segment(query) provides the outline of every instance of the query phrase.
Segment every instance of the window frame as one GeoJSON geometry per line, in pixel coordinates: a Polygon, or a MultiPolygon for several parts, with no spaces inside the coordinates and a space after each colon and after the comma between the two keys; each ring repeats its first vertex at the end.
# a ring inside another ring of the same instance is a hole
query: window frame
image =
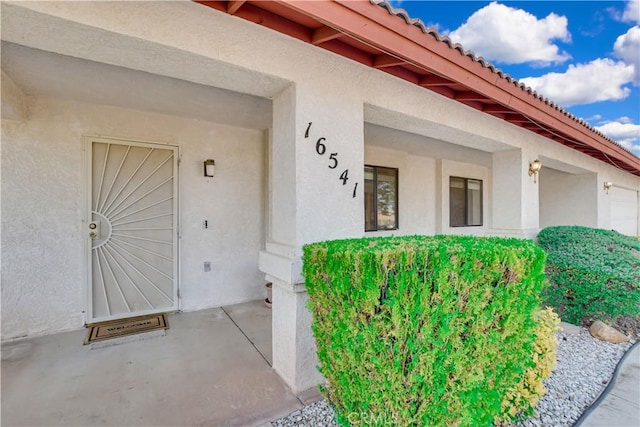
{"type": "Polygon", "coordinates": [[[484,179],[470,178],[450,175],[449,178],[449,228],[476,227],[484,227],[484,179]],[[451,210],[451,179],[461,179],[464,183],[464,225],[452,225],[451,210]],[[480,182],[480,224],[469,224],[468,212],[469,204],[468,184],[470,180],[480,182]]]}
{"type": "MultiPolygon", "coordinates": [[[[370,229],[367,229],[367,224],[366,217],[367,219],[366,206],[366,196],[364,200],[364,228],[365,232],[389,231],[398,230],[399,228],[399,168],[366,164],[364,166],[364,170],[366,173],[366,168],[373,168],[374,176],[374,183],[373,187],[374,191],[373,204],[373,209],[375,213],[374,218],[374,228],[370,229]],[[395,206],[395,228],[379,228],[378,223],[378,169],[384,169],[396,172],[395,173],[395,181],[396,185],[394,202],[395,206]]],[[[364,194],[366,194],[366,190],[364,190],[364,194]]],[[[366,181],[365,177],[364,181],[366,181]]]]}

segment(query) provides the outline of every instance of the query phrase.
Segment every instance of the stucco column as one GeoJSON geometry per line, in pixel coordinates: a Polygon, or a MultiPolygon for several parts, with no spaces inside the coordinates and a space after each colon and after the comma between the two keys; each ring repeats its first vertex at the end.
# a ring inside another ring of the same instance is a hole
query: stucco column
{"type": "Polygon", "coordinates": [[[319,82],[314,82],[314,86],[291,86],[273,100],[273,132],[270,165],[270,233],[266,248],[260,255],[260,268],[273,284],[272,329],[273,337],[273,368],[297,394],[324,381],[317,370],[316,350],[311,329],[311,316],[307,308],[307,296],[302,275],[302,246],[307,243],[363,235],[364,219],[362,194],[364,157],[363,103],[334,86],[324,86],[319,82]]]}
{"type": "Polygon", "coordinates": [[[489,234],[511,237],[534,237],[539,230],[539,184],[534,182],[534,178],[528,175],[529,163],[536,159],[536,155],[518,149],[493,153],[492,166],[493,179],[492,200],[492,228],[489,234]]]}
{"type": "Polygon", "coordinates": [[[610,191],[604,191],[604,182],[610,182],[602,172],[597,175],[596,189],[597,217],[597,223],[596,227],[606,229],[611,229],[611,198],[610,191]]]}

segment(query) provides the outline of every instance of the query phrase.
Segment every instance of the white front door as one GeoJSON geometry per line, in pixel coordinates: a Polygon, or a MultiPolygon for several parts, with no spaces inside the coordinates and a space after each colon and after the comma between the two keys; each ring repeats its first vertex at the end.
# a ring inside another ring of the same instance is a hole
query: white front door
{"type": "Polygon", "coordinates": [[[85,226],[85,232],[89,242],[88,246],[88,323],[113,319],[174,310],[178,309],[177,286],[177,188],[178,147],[98,138],[87,138],[86,143],[89,183],[88,209],[91,213],[85,226]]]}

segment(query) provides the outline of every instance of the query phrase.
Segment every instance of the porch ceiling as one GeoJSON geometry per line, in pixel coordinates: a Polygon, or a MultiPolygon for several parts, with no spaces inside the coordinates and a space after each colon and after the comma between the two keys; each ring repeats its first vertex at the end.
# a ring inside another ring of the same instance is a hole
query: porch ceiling
{"type": "MultiPolygon", "coordinates": [[[[395,130],[407,135],[419,135],[429,140],[429,144],[452,144],[468,148],[477,153],[490,153],[513,149],[513,146],[504,143],[460,130],[442,126],[434,122],[430,122],[372,105],[366,104],[364,109],[365,127],[376,126],[395,130]]],[[[388,148],[394,148],[393,145],[400,149],[405,149],[397,146],[400,143],[391,137],[388,148]]],[[[428,155],[423,149],[418,152],[414,150],[407,150],[413,154],[428,155]]]]}
{"type": "Polygon", "coordinates": [[[299,1],[195,1],[204,5],[251,21],[411,82],[418,86],[435,92],[483,112],[499,118],[636,175],[640,176],[640,159],[584,122],[510,78],[482,59],[443,38],[434,29],[427,29],[418,21],[410,20],[404,13],[393,10],[385,1],[375,1],[378,5],[367,0],[299,1]]]}
{"type": "Polygon", "coordinates": [[[268,99],[163,76],[30,48],[7,42],[2,42],[2,70],[28,95],[59,98],[114,106],[209,121],[231,126],[261,130],[271,127],[272,117],[272,102],[268,99]]]}
{"type": "Polygon", "coordinates": [[[540,160],[544,166],[542,167],[545,169],[554,169],[568,174],[577,175],[589,174],[593,172],[586,169],[577,167],[546,156],[540,156],[540,160]]]}
{"type": "Polygon", "coordinates": [[[365,123],[364,132],[366,145],[374,146],[394,150],[400,150],[413,155],[429,157],[439,159],[444,159],[468,162],[473,158],[472,163],[490,168],[492,164],[492,156],[490,152],[483,151],[473,148],[465,147],[459,144],[453,143],[449,143],[422,135],[369,123],[365,123]]]}

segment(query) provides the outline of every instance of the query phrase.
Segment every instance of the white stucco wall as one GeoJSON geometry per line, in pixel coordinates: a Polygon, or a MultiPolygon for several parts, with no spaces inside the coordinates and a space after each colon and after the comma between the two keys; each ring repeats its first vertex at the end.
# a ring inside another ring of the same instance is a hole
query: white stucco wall
{"type": "Polygon", "coordinates": [[[282,90],[282,85],[268,80],[272,76],[295,82],[302,82],[346,96],[356,96],[366,104],[399,113],[401,119],[389,117],[400,129],[418,125],[415,119],[428,120],[417,127],[419,132],[428,128],[432,136],[478,148],[495,146],[496,142],[519,148],[542,144],[554,151],[564,151],[563,157],[575,157],[585,161],[589,157],[544,138],[407,82],[255,24],[194,3],[179,2],[127,3],[92,2],[86,3],[62,2],[18,2],[3,5],[3,39],[33,47],[175,77],[206,84],[272,97],[282,90]],[[65,39],[48,37],[52,28],[65,28],[65,39]],[[86,49],[86,41],[92,37],[104,41],[86,49]],[[140,49],[151,54],[139,55],[140,49]]]}
{"type": "Polygon", "coordinates": [[[423,136],[373,125],[365,124],[365,164],[370,165],[397,168],[399,175],[399,230],[365,232],[364,236],[374,236],[449,233],[466,234],[484,234],[491,219],[491,185],[490,178],[491,154],[461,146],[431,139],[423,136]],[[449,227],[449,176],[456,176],[483,180],[483,227],[449,227]]]}
{"type": "MultiPolygon", "coordinates": [[[[438,233],[455,234],[485,235],[491,224],[491,180],[490,169],[482,165],[414,155],[401,151],[372,146],[365,146],[365,161],[367,165],[397,168],[399,177],[398,191],[399,219],[399,228],[395,230],[368,232],[364,233],[365,236],[381,236],[422,234],[429,235],[438,233]],[[451,176],[483,180],[483,225],[470,227],[449,227],[449,180],[451,176]]],[[[473,153],[468,153],[468,161],[473,162],[473,153]]]]}
{"type": "MultiPolygon", "coordinates": [[[[485,235],[491,220],[490,198],[491,188],[490,170],[485,166],[409,154],[401,151],[371,146],[365,146],[365,161],[367,165],[397,168],[399,179],[398,189],[399,221],[399,228],[395,230],[368,232],[363,234],[368,237],[373,236],[408,235],[417,234],[432,235],[437,233],[485,235]],[[449,178],[452,176],[483,180],[483,225],[471,227],[449,227],[449,178]]],[[[473,161],[471,152],[468,161],[473,161]]]]}
{"type": "MultiPolygon", "coordinates": [[[[570,164],[577,164],[594,171],[611,171],[616,176],[615,168],[547,139],[405,81],[252,23],[194,3],[168,2],[139,3],[135,2],[121,3],[115,7],[111,3],[23,2],[3,6],[3,39],[38,48],[188,80],[265,96],[275,96],[281,92],[283,80],[304,84],[312,92],[322,95],[319,109],[332,107],[331,99],[336,96],[362,103],[366,121],[428,136],[433,138],[490,152],[509,148],[529,151],[522,161],[530,161],[539,154],[570,164]],[[47,35],[56,27],[65,29],[65,39],[53,39],[47,35]],[[104,41],[88,50],[84,46],[91,36],[104,41]],[[138,55],[142,49],[150,55],[138,55]],[[187,27],[192,28],[188,33],[182,30],[187,27]]],[[[633,181],[627,186],[638,187],[639,179],[623,172],[624,179],[633,181]]]]}
{"type": "Polygon", "coordinates": [[[398,168],[398,209],[399,215],[398,220],[399,226],[397,230],[362,232],[365,237],[378,236],[423,234],[435,234],[436,226],[435,211],[436,203],[436,160],[428,157],[411,155],[405,152],[370,146],[365,146],[365,164],[375,166],[398,168]]]}
{"type": "Polygon", "coordinates": [[[47,333],[81,327],[84,322],[86,283],[84,270],[83,195],[85,184],[82,178],[82,136],[88,134],[167,143],[180,146],[182,156],[180,168],[180,220],[182,233],[180,258],[182,310],[190,310],[257,299],[263,295],[264,276],[258,272],[258,254],[264,243],[264,132],[235,128],[211,123],[137,111],[55,99],[35,99],[31,98],[28,122],[2,121],[2,339],[47,333]],[[216,159],[216,174],[214,178],[203,178],[203,161],[208,158],[216,159]],[[203,272],[203,261],[212,262],[212,272],[203,272]],[[209,229],[203,230],[203,220],[209,220],[209,229]]]}
{"type": "Polygon", "coordinates": [[[495,212],[493,218],[494,222],[493,227],[508,230],[506,233],[516,231],[521,229],[523,224],[522,215],[523,205],[525,202],[522,197],[523,177],[522,178],[524,164],[521,150],[514,149],[498,152],[493,154],[492,171],[495,181],[491,197],[495,212]]]}
{"type": "Polygon", "coordinates": [[[311,318],[307,306],[307,296],[301,283],[301,245],[322,240],[360,236],[363,229],[363,202],[362,191],[364,147],[362,102],[335,86],[325,86],[313,80],[291,86],[276,96],[273,101],[274,116],[270,169],[270,188],[272,213],[270,217],[270,239],[260,257],[260,268],[273,283],[273,367],[296,392],[315,386],[322,380],[315,367],[317,363],[314,341],[310,329],[311,318]]]}
{"type": "Polygon", "coordinates": [[[73,56],[263,96],[277,97],[281,92],[283,79],[305,87],[304,92],[318,95],[317,105],[309,104],[318,110],[334,108],[334,98],[359,104],[367,122],[405,130],[440,140],[487,151],[531,145],[537,135],[512,125],[408,82],[255,24],[194,3],[175,2],[119,3],[117,7],[110,3],[24,2],[4,6],[3,15],[8,17],[3,28],[3,38],[9,41],[73,56]],[[64,28],[65,40],[52,40],[48,35],[52,28],[64,28]],[[90,36],[105,41],[87,50],[83,45],[90,36]],[[39,25],[24,25],[36,19],[39,25]],[[150,52],[140,56],[140,51],[150,52]],[[278,83],[272,83],[274,75],[278,83]]]}
{"type": "Polygon", "coordinates": [[[597,192],[602,189],[597,186],[597,174],[570,174],[547,167],[539,172],[539,198],[540,228],[559,225],[578,225],[590,227],[597,227],[597,192]]]}
{"type": "MultiPolygon", "coordinates": [[[[539,187],[526,173],[528,163],[538,157],[544,164],[549,159],[597,174],[599,182],[610,181],[630,189],[640,189],[640,179],[569,148],[400,79],[255,24],[191,2],[21,2],[3,5],[3,39],[40,49],[274,99],[274,122],[271,160],[270,241],[266,242],[264,271],[277,276],[290,286],[300,281],[300,246],[310,241],[364,235],[362,197],[350,198],[351,183],[362,181],[363,163],[400,167],[400,230],[395,234],[453,232],[448,226],[448,175],[460,175],[484,180],[484,225],[463,230],[476,233],[496,232],[520,236],[535,233],[539,226],[539,187]],[[384,147],[364,147],[365,122],[427,137],[400,148],[407,135],[384,147]],[[327,155],[318,158],[313,144],[321,134],[351,172],[350,186],[339,186],[335,172],[327,168],[327,155]],[[446,145],[438,156],[429,151],[434,141],[446,145]],[[302,137],[309,121],[314,122],[311,139],[302,137]],[[49,37],[56,30],[65,37],[49,37]]],[[[40,333],[49,329],[34,316],[39,309],[62,330],[81,324],[82,297],[79,237],[80,157],[75,145],[84,132],[174,143],[183,149],[182,182],[183,265],[183,308],[188,309],[239,301],[263,293],[259,287],[235,281],[239,273],[255,268],[255,283],[262,281],[252,260],[241,255],[260,250],[263,226],[253,228],[260,220],[265,195],[256,189],[258,177],[264,176],[262,132],[230,128],[192,120],[61,101],[38,101],[27,124],[3,125],[3,315],[3,327],[13,334],[40,333]],[[205,158],[215,158],[218,173],[209,183],[199,175],[205,158]],[[62,182],[56,186],[32,172],[42,167],[62,182]],[[33,279],[43,274],[49,287],[39,290],[33,279]],[[40,293],[53,304],[29,304],[40,293]],[[202,262],[209,259],[213,265],[212,273],[202,273],[202,262]],[[49,220],[56,222],[55,237],[48,237],[49,220]],[[215,227],[203,233],[202,220],[209,219],[215,227]],[[40,213],[45,202],[48,208],[46,217],[40,213]]],[[[610,227],[609,206],[603,192],[598,189],[598,227],[610,227]]],[[[290,305],[301,313],[305,298],[295,297],[290,305]]],[[[281,318],[283,326],[297,322],[295,318],[281,318]]],[[[301,337],[300,329],[289,331],[293,340],[301,337]]]]}
{"type": "Polygon", "coordinates": [[[439,168],[439,175],[438,188],[439,198],[442,202],[438,209],[439,213],[437,220],[438,224],[438,233],[447,234],[477,235],[482,236],[486,234],[492,222],[491,203],[492,185],[490,169],[486,167],[475,164],[451,161],[452,160],[441,159],[438,164],[439,168]],[[449,195],[450,177],[460,177],[481,180],[483,184],[482,190],[483,196],[483,217],[482,226],[458,227],[450,227],[450,200],[449,195]]]}

